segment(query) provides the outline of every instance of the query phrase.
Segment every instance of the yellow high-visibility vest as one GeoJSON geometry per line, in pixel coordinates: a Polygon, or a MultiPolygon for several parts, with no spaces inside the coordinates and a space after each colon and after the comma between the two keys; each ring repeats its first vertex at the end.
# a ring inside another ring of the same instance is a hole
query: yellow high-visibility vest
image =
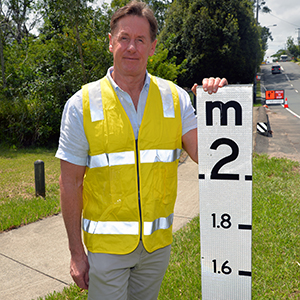
{"type": "Polygon", "coordinates": [[[151,76],[148,96],[142,121],[139,131],[138,139],[136,142],[130,121],[114,90],[106,76],[98,81],[83,86],[83,121],[85,133],[89,144],[89,154],[83,187],[83,229],[85,245],[89,251],[94,253],[127,254],[133,251],[138,245],[141,237],[145,248],[150,253],[172,243],[172,228],[175,202],[177,193],[177,168],[182,145],[182,128],[178,93],[174,84],[160,78],[151,76]]]}

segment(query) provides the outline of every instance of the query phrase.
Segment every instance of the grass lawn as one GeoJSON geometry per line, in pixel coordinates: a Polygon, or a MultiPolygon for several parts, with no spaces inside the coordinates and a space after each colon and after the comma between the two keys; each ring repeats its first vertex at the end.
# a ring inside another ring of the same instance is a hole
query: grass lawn
{"type": "MultiPolygon", "coordinates": [[[[267,156],[254,154],[253,161],[253,230],[252,253],[252,299],[261,300],[270,299],[300,299],[300,177],[300,163],[285,159],[269,158],[267,156]]],[[[0,219],[1,231],[16,227],[59,212],[59,188],[58,184],[59,170],[59,160],[54,158],[55,151],[38,150],[0,150],[0,219]],[[33,162],[38,159],[45,161],[46,179],[46,199],[34,197],[34,179],[33,162]]],[[[171,256],[170,264],[164,279],[158,300],[177,299],[201,299],[200,245],[199,226],[199,218],[195,218],[186,226],[175,233],[171,256]]],[[[87,291],[82,291],[73,285],[60,293],[55,292],[45,297],[46,300],[71,299],[87,299],[87,291]]]]}
{"type": "Polygon", "coordinates": [[[261,85],[261,81],[259,80],[257,80],[256,89],[256,102],[253,106],[255,107],[262,106],[264,101],[262,100],[261,85]]]}
{"type": "Polygon", "coordinates": [[[300,166],[298,162],[294,162],[290,160],[273,158],[269,159],[265,156],[260,156],[256,155],[253,162],[253,233],[252,254],[253,260],[253,299],[300,299],[300,166]]]}
{"type": "Polygon", "coordinates": [[[0,232],[18,227],[38,220],[47,216],[55,214],[60,211],[59,194],[59,187],[58,180],[60,172],[60,160],[54,157],[56,150],[35,149],[33,150],[22,150],[4,149],[0,147],[0,232]],[[34,161],[39,160],[44,161],[46,190],[46,195],[45,199],[35,196],[34,167],[34,161]]]}

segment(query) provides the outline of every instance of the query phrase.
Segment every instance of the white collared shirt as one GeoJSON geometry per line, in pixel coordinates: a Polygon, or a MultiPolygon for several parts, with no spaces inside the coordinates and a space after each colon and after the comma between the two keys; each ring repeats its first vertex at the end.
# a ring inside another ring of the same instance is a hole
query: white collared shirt
{"type": "MultiPolygon", "coordinates": [[[[63,112],[60,131],[59,146],[55,156],[58,158],[80,166],[86,166],[88,154],[89,145],[85,135],[83,124],[82,91],[81,89],[67,101],[63,112]]],[[[114,81],[111,76],[114,67],[110,67],[107,72],[107,76],[119,99],[131,123],[136,140],[137,139],[145,108],[150,84],[150,77],[147,71],[144,85],[139,97],[138,105],[136,110],[132,100],[128,93],[122,90],[114,81]]],[[[197,127],[196,117],[188,93],[178,86],[176,85],[179,97],[181,111],[182,127],[182,135],[197,127]]]]}

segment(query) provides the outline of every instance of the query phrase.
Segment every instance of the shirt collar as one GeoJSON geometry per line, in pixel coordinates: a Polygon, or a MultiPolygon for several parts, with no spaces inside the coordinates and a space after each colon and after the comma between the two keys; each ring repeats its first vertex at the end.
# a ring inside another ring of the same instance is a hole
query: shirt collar
{"type": "MultiPolygon", "coordinates": [[[[122,89],[116,84],[111,75],[113,71],[113,67],[110,67],[108,70],[106,75],[110,83],[115,91],[122,91],[122,89]]],[[[150,76],[147,70],[146,71],[146,75],[144,84],[143,89],[149,89],[150,83],[150,76]]]]}

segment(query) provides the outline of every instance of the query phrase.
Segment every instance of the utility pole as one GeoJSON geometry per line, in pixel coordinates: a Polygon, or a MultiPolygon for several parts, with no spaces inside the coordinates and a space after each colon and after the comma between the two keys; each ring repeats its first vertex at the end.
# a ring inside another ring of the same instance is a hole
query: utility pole
{"type": "MultiPolygon", "coordinates": [[[[259,0],[256,0],[256,23],[258,26],[258,21],[259,7],[259,0]]],[[[255,0],[254,1],[255,3],[255,0]]]]}
{"type": "MultiPolygon", "coordinates": [[[[254,77],[253,94],[253,103],[256,103],[256,99],[257,85],[256,72],[257,74],[257,65],[256,67],[257,61],[257,54],[256,52],[255,63],[255,68],[254,77]]],[[[259,0],[254,0],[254,4],[256,1],[256,24],[258,27],[258,21],[259,5],[259,0]]]]}

